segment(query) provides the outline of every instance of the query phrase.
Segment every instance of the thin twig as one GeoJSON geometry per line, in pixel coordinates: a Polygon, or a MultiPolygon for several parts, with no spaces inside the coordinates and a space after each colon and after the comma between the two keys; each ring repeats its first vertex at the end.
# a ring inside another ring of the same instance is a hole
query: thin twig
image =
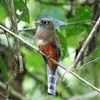
{"type": "Polygon", "coordinates": [[[0,95],[5,99],[5,97],[0,91],[0,95]]]}
{"type": "Polygon", "coordinates": [[[95,86],[91,84],[79,76],[75,73],[71,71],[69,72],[76,77],[81,81],[93,89],[100,93],[100,89],[95,87],[95,86]]]}
{"type": "Polygon", "coordinates": [[[25,0],[25,2],[23,10],[21,15],[18,21],[16,22],[19,23],[23,16],[25,12],[26,8],[27,0],[25,0]]]}
{"type": "MultiPolygon", "coordinates": [[[[17,21],[14,10],[14,0],[11,0],[10,5],[10,7],[8,1],[6,0],[4,0],[4,2],[6,6],[7,11],[11,22],[12,28],[15,34],[19,34],[17,23],[17,21]]],[[[15,37],[15,41],[13,42],[15,42],[13,48],[14,49],[12,50],[16,53],[12,55],[15,56],[16,55],[17,56],[19,60],[20,72],[24,71],[23,70],[23,61],[22,56],[20,50],[20,45],[18,39],[17,41],[15,37]],[[17,52],[15,52],[15,51],[16,51],[17,52]]],[[[15,60],[14,62],[16,62],[15,60]]]]}
{"type": "MultiPolygon", "coordinates": [[[[17,39],[19,40],[27,46],[37,52],[45,56],[46,58],[46,55],[38,49],[23,39],[11,31],[1,25],[0,24],[0,28],[4,30],[13,36],[17,39]]],[[[85,80],[79,76],[75,73],[71,71],[70,72],[70,73],[81,81],[83,82],[96,91],[100,93],[100,90],[85,80]]],[[[53,59],[51,58],[47,58],[49,59],[53,62],[58,65],[65,70],[67,70],[65,66],[62,65],[53,59]]]]}
{"type": "Polygon", "coordinates": [[[92,60],[84,64],[77,69],[79,70],[83,68],[83,67],[92,63],[100,59],[100,57],[97,58],[92,60]]]}
{"type": "Polygon", "coordinates": [[[10,49],[11,52],[11,48],[10,43],[8,37],[8,33],[7,35],[5,31],[4,31],[8,44],[8,45],[10,49]]]}
{"type": "Polygon", "coordinates": [[[9,79],[7,83],[6,81],[6,100],[10,100],[8,99],[9,97],[9,92],[10,88],[9,87],[12,82],[15,78],[16,76],[16,74],[15,71],[9,79]]]}
{"type": "MultiPolygon", "coordinates": [[[[27,31],[34,33],[33,32],[35,33],[36,29],[32,28],[22,28],[24,29],[19,29],[18,32],[27,31]]],[[[4,34],[4,31],[0,30],[0,34],[4,34]]]]}
{"type": "MultiPolygon", "coordinates": [[[[9,86],[9,92],[14,96],[18,98],[18,100],[20,99],[21,100],[29,100],[29,99],[18,92],[13,89],[9,86]]],[[[6,89],[6,85],[0,81],[0,87],[4,89],[6,89]]],[[[3,97],[5,98],[4,94],[3,97]]],[[[0,92],[0,94],[1,94],[1,93],[0,92]]]]}
{"type": "MultiPolygon", "coordinates": [[[[91,98],[91,99],[97,96],[99,96],[99,93],[95,91],[91,91],[91,92],[86,93],[82,95],[77,95],[73,96],[66,100],[87,100],[91,98]]],[[[99,87],[99,89],[100,89],[100,88],[99,87]]]]}
{"type": "Polygon", "coordinates": [[[59,6],[68,5],[68,3],[62,2],[64,3],[60,3],[53,1],[49,2],[41,0],[35,0],[35,1],[48,5],[54,5],[59,6]]]}
{"type": "MultiPolygon", "coordinates": [[[[90,33],[82,47],[77,56],[75,60],[72,64],[67,70],[69,70],[66,72],[70,71],[69,72],[75,67],[76,67],[76,66],[80,60],[81,57],[86,48],[89,44],[92,38],[95,34],[96,31],[100,25],[100,17],[99,17],[96,23],[90,33]]],[[[64,74],[65,76],[66,71],[64,74]]]]}
{"type": "MultiPolygon", "coordinates": [[[[8,13],[8,17],[10,18],[9,23],[11,23],[11,25],[16,35],[17,33],[18,35],[18,30],[17,23],[14,11],[14,0],[11,0],[9,4],[8,0],[4,0],[5,6],[6,4],[6,9],[8,13]]],[[[13,80],[16,76],[16,70],[12,75],[8,81],[6,85],[6,97],[5,95],[6,99],[7,100],[9,100],[9,86],[13,80]]],[[[16,47],[18,51],[18,53],[17,54],[19,58],[20,54],[19,56],[20,52],[19,48],[20,50],[19,40],[18,42],[16,38],[15,41],[16,39],[15,43],[16,41],[16,47]]],[[[15,60],[12,62],[17,62],[15,60]]],[[[15,68],[17,67],[15,66],[14,66],[15,68]]],[[[9,43],[9,45],[10,45],[10,44],[9,43]]],[[[19,59],[19,61],[20,61],[20,60],[19,59]]]]}
{"type": "Polygon", "coordinates": [[[88,22],[91,22],[95,24],[97,22],[90,20],[84,20],[84,21],[72,22],[67,24],[67,26],[73,25],[77,25],[88,22]]]}
{"type": "MultiPolygon", "coordinates": [[[[42,3],[48,5],[63,6],[66,5],[71,5],[71,3],[69,2],[57,2],[57,0],[53,0],[49,2],[48,1],[40,0],[34,0],[40,3],[42,3]]],[[[79,3],[75,1],[74,3],[73,1],[73,5],[80,5],[82,3],[79,3]]]]}
{"type": "MultiPolygon", "coordinates": [[[[66,26],[77,25],[88,22],[95,23],[97,22],[90,20],[83,20],[85,21],[72,22],[67,24],[66,26]]],[[[34,33],[35,33],[36,29],[34,28],[22,28],[24,29],[19,29],[18,32],[27,31],[34,33]]],[[[0,34],[4,34],[5,33],[1,30],[0,29],[0,34]]]]}

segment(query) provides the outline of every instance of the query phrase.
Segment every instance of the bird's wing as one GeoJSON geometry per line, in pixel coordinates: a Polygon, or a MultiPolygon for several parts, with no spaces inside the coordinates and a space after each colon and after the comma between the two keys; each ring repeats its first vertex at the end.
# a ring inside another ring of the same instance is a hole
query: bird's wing
{"type": "MultiPolygon", "coordinates": [[[[57,61],[59,61],[61,54],[61,45],[59,40],[56,34],[54,34],[52,38],[52,44],[51,44],[53,49],[55,52],[57,57],[57,61]]],[[[47,62],[47,58],[43,56],[43,57],[45,61],[46,62],[47,62]]]]}
{"type": "Polygon", "coordinates": [[[52,46],[54,50],[56,53],[58,59],[56,60],[59,60],[61,55],[61,45],[59,40],[56,34],[54,34],[52,38],[53,40],[52,39],[53,43],[52,41],[52,46]]]}

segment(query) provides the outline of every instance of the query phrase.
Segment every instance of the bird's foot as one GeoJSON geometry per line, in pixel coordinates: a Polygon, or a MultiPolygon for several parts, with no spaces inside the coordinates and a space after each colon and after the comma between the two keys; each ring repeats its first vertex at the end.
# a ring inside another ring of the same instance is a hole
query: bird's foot
{"type": "Polygon", "coordinates": [[[51,56],[49,55],[47,55],[47,59],[51,58],[51,56]]]}

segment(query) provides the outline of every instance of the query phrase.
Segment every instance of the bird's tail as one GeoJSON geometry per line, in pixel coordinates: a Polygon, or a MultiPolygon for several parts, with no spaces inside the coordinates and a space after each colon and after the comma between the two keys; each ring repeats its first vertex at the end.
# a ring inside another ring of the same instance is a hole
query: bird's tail
{"type": "Polygon", "coordinates": [[[48,72],[47,70],[48,80],[48,94],[53,95],[55,95],[56,87],[56,69],[53,70],[52,71],[48,65],[48,70],[47,68],[48,72]]]}

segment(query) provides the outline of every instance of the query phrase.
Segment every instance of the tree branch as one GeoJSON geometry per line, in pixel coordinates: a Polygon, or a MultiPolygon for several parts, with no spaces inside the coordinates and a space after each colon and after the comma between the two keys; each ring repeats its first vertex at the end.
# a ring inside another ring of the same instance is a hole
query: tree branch
{"type": "MultiPolygon", "coordinates": [[[[95,34],[96,31],[100,25],[100,17],[99,17],[96,23],[92,29],[90,33],[82,47],[77,56],[75,60],[72,64],[72,65],[66,70],[70,72],[75,66],[76,68],[76,66],[78,63],[83,53],[86,49],[86,48],[89,44],[92,38],[95,34]]],[[[65,71],[64,75],[66,73],[65,71]]]]}
{"type": "MultiPolygon", "coordinates": [[[[12,35],[13,36],[17,39],[19,40],[27,46],[37,52],[45,56],[46,58],[47,56],[45,54],[35,47],[20,37],[16,34],[6,28],[1,25],[0,24],[0,28],[5,31],[12,35]]],[[[70,73],[81,81],[83,82],[96,91],[100,93],[100,90],[85,80],[79,76],[75,73],[71,71],[70,72],[70,73]]],[[[56,64],[65,70],[67,70],[65,66],[62,65],[53,59],[51,58],[47,58],[49,59],[56,64]]]]}
{"type": "MultiPolygon", "coordinates": [[[[45,1],[41,0],[34,0],[40,3],[42,3],[48,5],[52,5],[61,6],[66,5],[70,5],[70,4],[65,2],[61,3],[54,0],[50,2],[45,1]]],[[[76,2],[75,3],[76,5],[76,2]]]]}
{"type": "Polygon", "coordinates": [[[74,22],[68,23],[67,27],[68,26],[73,25],[77,25],[82,24],[87,22],[91,22],[95,24],[96,22],[97,21],[89,20],[86,20],[82,21],[74,22]]]}
{"type": "Polygon", "coordinates": [[[16,22],[19,23],[20,22],[25,12],[26,8],[27,0],[25,0],[25,2],[24,6],[23,11],[18,21],[16,22]]]}
{"type": "MultiPolygon", "coordinates": [[[[10,18],[11,23],[11,27],[13,30],[15,34],[19,34],[17,23],[17,21],[14,10],[14,0],[11,0],[10,3],[6,0],[4,0],[5,6],[6,4],[6,9],[8,13],[8,17],[10,18]],[[10,5],[10,6],[9,7],[9,5],[10,5]]],[[[23,61],[22,56],[20,50],[20,46],[19,41],[16,40],[16,37],[14,41],[13,50],[11,51],[15,51],[14,52],[13,56],[17,56],[19,60],[20,73],[21,72],[23,71],[23,61]]],[[[12,61],[15,62],[17,65],[16,61],[12,61]]],[[[17,72],[16,70],[15,72],[17,72]]],[[[15,67],[16,67],[16,66],[15,65],[15,67]]]]}
{"type": "Polygon", "coordinates": [[[83,95],[76,95],[68,99],[69,100],[79,100],[84,99],[85,100],[89,98],[89,99],[95,97],[95,96],[99,96],[99,93],[95,91],[94,91],[87,93],[83,95]]]}
{"type": "Polygon", "coordinates": [[[93,3],[85,2],[80,3],[73,0],[70,0],[71,2],[67,1],[68,2],[64,1],[66,2],[58,2],[57,0],[53,0],[49,2],[42,0],[34,0],[37,2],[42,3],[48,5],[61,6],[67,5],[71,5],[71,4],[72,1],[74,6],[75,5],[76,6],[81,4],[82,5],[93,5],[93,3]]]}
{"type": "MultiPolygon", "coordinates": [[[[95,25],[96,21],[90,20],[83,20],[85,21],[72,22],[67,24],[67,26],[76,25],[85,24],[83,23],[89,22],[94,23],[95,25]]],[[[35,28],[24,28],[17,31],[19,32],[26,31],[31,32],[35,34],[36,30],[35,28]]],[[[4,34],[4,31],[0,30],[0,34],[4,34]]]]}
{"type": "MultiPolygon", "coordinates": [[[[9,86],[9,92],[14,96],[21,100],[30,100],[26,97],[25,97],[21,94],[13,89],[9,86]]],[[[0,81],[0,87],[4,89],[6,89],[6,85],[0,81]]],[[[4,95],[3,96],[5,99],[4,95]]]]}
{"type": "MultiPolygon", "coordinates": [[[[32,28],[25,28],[18,30],[19,32],[26,31],[34,33],[36,32],[36,29],[32,28]]],[[[4,34],[4,31],[0,30],[0,34],[4,34]]]]}

